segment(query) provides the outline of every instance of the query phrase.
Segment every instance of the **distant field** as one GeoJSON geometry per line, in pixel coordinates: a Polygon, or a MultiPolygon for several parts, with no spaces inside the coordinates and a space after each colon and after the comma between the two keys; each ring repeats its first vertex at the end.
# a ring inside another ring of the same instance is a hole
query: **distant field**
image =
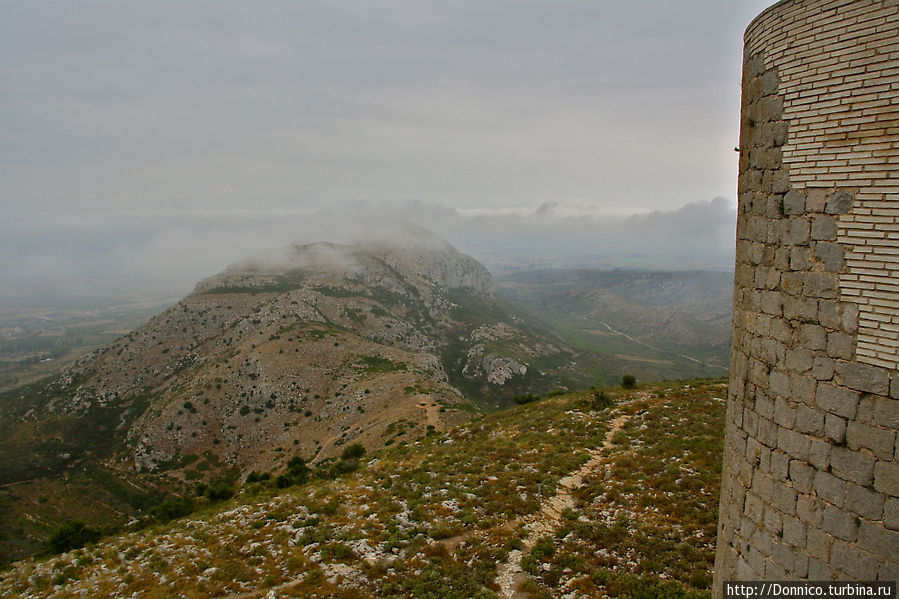
{"type": "Polygon", "coordinates": [[[72,361],[96,348],[111,342],[139,326],[160,312],[171,302],[159,300],[137,301],[92,309],[14,309],[0,310],[0,392],[32,382],[56,372],[72,361]]]}

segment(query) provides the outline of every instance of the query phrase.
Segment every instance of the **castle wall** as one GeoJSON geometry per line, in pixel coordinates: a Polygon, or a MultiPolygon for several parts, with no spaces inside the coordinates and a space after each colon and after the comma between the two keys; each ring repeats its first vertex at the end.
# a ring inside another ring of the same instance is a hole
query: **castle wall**
{"type": "Polygon", "coordinates": [[[745,33],[732,355],[715,580],[716,595],[725,580],[841,579],[899,580],[899,204],[899,0],[786,0],[764,11],[745,33]]]}

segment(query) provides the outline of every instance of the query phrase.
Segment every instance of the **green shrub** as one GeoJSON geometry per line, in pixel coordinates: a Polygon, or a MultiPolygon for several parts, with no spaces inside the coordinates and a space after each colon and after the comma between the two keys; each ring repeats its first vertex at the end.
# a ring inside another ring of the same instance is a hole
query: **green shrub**
{"type": "Polygon", "coordinates": [[[341,460],[357,459],[363,456],[366,452],[365,448],[361,444],[355,443],[350,445],[344,449],[341,455],[341,460]]]}
{"type": "Polygon", "coordinates": [[[166,523],[172,520],[186,516],[193,512],[195,507],[193,499],[188,497],[169,497],[157,506],[152,509],[150,513],[152,517],[161,523],[166,523]]]}
{"type": "Polygon", "coordinates": [[[626,374],[622,376],[621,386],[626,389],[633,389],[636,387],[637,381],[633,375],[629,374],[626,374]]]}
{"type": "Polygon", "coordinates": [[[235,493],[234,487],[224,481],[216,481],[206,488],[204,492],[204,496],[211,501],[222,501],[233,497],[235,493]]]}
{"type": "Polygon", "coordinates": [[[48,548],[55,553],[60,553],[84,546],[89,543],[93,543],[99,540],[101,536],[101,531],[87,527],[83,521],[79,520],[74,520],[59,526],[53,530],[47,542],[48,548]]]}

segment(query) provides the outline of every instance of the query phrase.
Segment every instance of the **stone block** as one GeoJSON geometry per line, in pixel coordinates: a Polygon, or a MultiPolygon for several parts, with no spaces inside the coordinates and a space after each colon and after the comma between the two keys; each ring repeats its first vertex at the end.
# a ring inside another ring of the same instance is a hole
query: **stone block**
{"type": "Polygon", "coordinates": [[[780,170],[773,173],[771,188],[772,193],[777,194],[784,194],[790,190],[789,174],[785,171],[780,170]]]}
{"type": "Polygon", "coordinates": [[[773,477],[780,480],[787,480],[789,472],[789,456],[782,452],[778,451],[772,451],[770,457],[770,467],[769,471],[772,476],[773,477]]]}
{"type": "Polygon", "coordinates": [[[787,516],[783,520],[783,540],[794,547],[801,549],[805,549],[806,539],[806,525],[795,518],[787,516]]]}
{"type": "Polygon", "coordinates": [[[827,195],[827,190],[820,188],[810,188],[806,190],[807,199],[806,204],[806,208],[808,212],[815,212],[819,213],[824,212],[827,195]]]}
{"type": "Polygon", "coordinates": [[[841,362],[836,364],[836,382],[852,389],[859,391],[881,395],[887,395],[889,388],[889,374],[886,369],[853,362],[841,362]]]}
{"type": "Polygon", "coordinates": [[[833,537],[816,527],[808,526],[806,529],[806,546],[810,557],[827,561],[829,558],[830,550],[834,541],[833,537]]]}
{"type": "Polygon", "coordinates": [[[886,527],[892,530],[899,530],[899,498],[891,497],[886,499],[884,506],[883,520],[885,527],[886,527]]]}
{"type": "Polygon", "coordinates": [[[883,517],[884,510],[885,498],[882,494],[865,487],[863,487],[850,483],[847,487],[846,497],[844,505],[844,509],[849,511],[869,520],[879,520],[883,517]]]}
{"type": "Polygon", "coordinates": [[[800,492],[805,493],[810,492],[814,480],[815,472],[805,461],[795,460],[791,460],[789,464],[789,478],[793,484],[793,488],[800,492]]]}
{"type": "Polygon", "coordinates": [[[847,420],[832,413],[827,413],[825,420],[825,436],[837,444],[841,444],[845,443],[845,437],[847,425],[847,420]]]}
{"type": "Polygon", "coordinates": [[[792,340],[794,329],[790,324],[780,319],[774,319],[771,323],[771,334],[773,338],[782,343],[789,344],[792,340]]]}
{"type": "Polygon", "coordinates": [[[793,190],[791,190],[784,195],[782,207],[783,214],[788,216],[805,214],[805,207],[806,197],[803,193],[793,190]]]}
{"type": "MultiPolygon", "coordinates": [[[[798,296],[796,297],[789,297],[785,299],[783,309],[784,317],[791,320],[795,320],[807,322],[812,322],[817,320],[817,307],[818,302],[815,299],[798,296]]],[[[799,273],[788,273],[785,277],[786,278],[799,273]]],[[[800,283],[799,289],[803,288],[800,283]]]]}
{"type": "Polygon", "coordinates": [[[837,234],[837,227],[835,219],[831,216],[823,215],[816,215],[812,217],[811,226],[811,230],[810,235],[812,240],[817,241],[832,241],[836,240],[837,234]]]}
{"type": "Polygon", "coordinates": [[[779,317],[782,316],[783,298],[781,293],[776,291],[764,291],[761,295],[761,308],[763,312],[770,315],[779,317]]]}
{"type": "Polygon", "coordinates": [[[845,264],[844,255],[844,249],[840,244],[831,242],[815,242],[814,251],[815,258],[823,264],[825,270],[829,272],[840,272],[843,268],[845,264]]]}
{"type": "Polygon", "coordinates": [[[899,563],[880,563],[876,580],[883,582],[899,580],[899,563]]]}
{"type": "Polygon", "coordinates": [[[856,420],[848,422],[846,433],[846,442],[849,449],[856,451],[862,448],[868,449],[878,458],[888,460],[892,459],[896,437],[895,429],[891,430],[868,425],[856,420]]]}
{"type": "Polygon", "coordinates": [[[858,530],[858,525],[856,517],[835,506],[827,505],[823,509],[822,529],[836,538],[851,542],[857,540],[858,530]]]}
{"type": "Polygon", "coordinates": [[[821,325],[827,328],[836,330],[840,328],[840,316],[837,302],[828,300],[818,300],[818,320],[821,325]]]}
{"type": "Polygon", "coordinates": [[[875,459],[869,455],[840,446],[834,446],[831,451],[830,459],[831,471],[836,477],[864,486],[870,486],[874,480],[874,473],[875,459]]]}
{"type": "Polygon", "coordinates": [[[778,371],[772,371],[769,376],[768,387],[769,391],[774,394],[784,398],[790,396],[790,378],[788,374],[778,371]]]}
{"type": "MultiPolygon", "coordinates": [[[[794,248],[790,251],[789,268],[794,272],[784,272],[781,276],[781,286],[783,291],[789,296],[791,296],[791,303],[797,299],[801,298],[802,291],[804,287],[804,274],[800,271],[810,270],[811,264],[809,254],[806,248],[794,248]]],[[[790,318],[798,318],[790,313],[785,317],[790,318]]],[[[790,309],[797,309],[791,305],[790,309]]]]}
{"type": "Polygon", "coordinates": [[[760,391],[756,394],[755,403],[755,409],[758,415],[767,419],[772,419],[774,414],[774,400],[766,393],[760,391]]]}
{"type": "Polygon", "coordinates": [[[794,490],[783,484],[775,484],[772,496],[772,504],[780,513],[790,515],[795,514],[797,494],[794,490]]]}
{"type": "Polygon", "coordinates": [[[818,470],[814,475],[813,488],[817,496],[840,508],[845,502],[846,491],[847,485],[845,481],[841,480],[826,472],[818,470]]]}
{"type": "Polygon", "coordinates": [[[877,574],[878,562],[872,555],[862,550],[858,546],[836,539],[832,547],[830,564],[833,568],[846,574],[856,580],[875,580],[877,574]]]}
{"type": "Polygon", "coordinates": [[[842,322],[842,327],[845,332],[852,334],[858,331],[858,306],[853,304],[843,305],[842,322]]]}
{"type": "Polygon", "coordinates": [[[759,79],[761,83],[761,94],[766,96],[776,94],[778,91],[778,87],[779,83],[777,70],[773,69],[764,72],[759,79]]]}
{"type": "Polygon", "coordinates": [[[819,528],[822,522],[823,504],[818,498],[807,495],[800,495],[797,499],[797,516],[800,520],[813,527],[819,528]]]}
{"type": "Polygon", "coordinates": [[[858,535],[858,543],[861,548],[876,556],[880,556],[889,561],[899,563],[899,532],[887,529],[876,523],[862,520],[859,526],[858,535]]]}
{"type": "Polygon", "coordinates": [[[809,443],[809,453],[808,460],[810,464],[816,468],[826,471],[830,465],[830,459],[831,447],[830,443],[821,440],[816,438],[810,438],[809,443]]]}
{"type": "MultiPolygon", "coordinates": [[[[796,419],[796,409],[792,406],[790,401],[779,397],[775,401],[775,408],[774,421],[780,426],[788,428],[794,428],[796,419]]],[[[789,396],[789,389],[788,391],[784,396],[789,396]]]]}
{"type": "Polygon", "coordinates": [[[795,245],[808,245],[810,238],[810,222],[808,218],[800,217],[794,217],[790,222],[789,236],[790,242],[795,245]]]}
{"type": "Polygon", "coordinates": [[[893,373],[891,380],[890,393],[890,397],[894,399],[899,399],[899,373],[893,373]]]}
{"type": "Polygon", "coordinates": [[[757,437],[759,441],[769,447],[776,447],[778,442],[778,432],[779,428],[772,420],[765,418],[760,418],[757,422],[757,437]]]}
{"type": "Polygon", "coordinates": [[[885,397],[874,397],[873,420],[874,424],[888,429],[899,430],[899,402],[885,397]]]}
{"type": "Polygon", "coordinates": [[[822,356],[815,356],[813,359],[811,373],[814,378],[820,381],[830,380],[833,378],[834,370],[834,363],[832,359],[822,356]]]}
{"type": "Polygon", "coordinates": [[[878,461],[875,465],[873,474],[874,476],[874,487],[877,491],[893,497],[899,497],[899,462],[893,461],[892,462],[878,461]]]}
{"type": "Polygon", "coordinates": [[[833,358],[847,360],[852,360],[855,356],[855,341],[852,336],[845,333],[837,332],[830,332],[827,336],[827,355],[833,358]]]}
{"type": "Polygon", "coordinates": [[[859,393],[848,389],[831,384],[824,383],[820,383],[817,388],[816,393],[816,405],[821,409],[830,412],[847,419],[853,419],[856,415],[859,402],[859,393]]]}
{"type": "Polygon", "coordinates": [[[803,403],[809,405],[813,405],[817,385],[817,381],[813,378],[797,374],[791,375],[791,396],[794,401],[803,403]]]}
{"type": "Polygon", "coordinates": [[[777,432],[777,448],[785,452],[793,458],[797,459],[808,460],[809,454],[810,440],[806,436],[786,428],[778,427],[777,432]]]}
{"type": "Polygon", "coordinates": [[[769,532],[769,538],[772,538],[781,534],[782,530],[782,515],[776,510],[769,506],[766,506],[764,511],[763,520],[763,529],[769,532]]]}
{"type": "MultiPolygon", "coordinates": [[[[833,580],[833,572],[829,564],[824,561],[810,557],[808,567],[808,576],[810,580],[821,581],[828,581],[833,580]]],[[[758,578],[754,579],[745,578],[741,580],[758,580],[758,578]]]]}
{"type": "Polygon", "coordinates": [[[807,406],[808,405],[799,404],[796,410],[795,417],[795,426],[797,431],[818,436],[823,436],[824,432],[825,414],[820,411],[807,406]]]}
{"type": "Polygon", "coordinates": [[[843,214],[847,213],[851,210],[853,197],[849,191],[845,190],[837,190],[828,197],[825,208],[825,212],[832,215],[837,214],[843,214]]]}
{"type": "Polygon", "coordinates": [[[811,272],[805,278],[803,290],[804,294],[810,297],[821,298],[835,298],[837,294],[837,281],[835,273],[811,272]]]}
{"type": "Polygon", "coordinates": [[[800,325],[798,332],[798,342],[801,346],[811,350],[825,350],[827,341],[827,330],[816,324],[807,323],[800,325]]]}

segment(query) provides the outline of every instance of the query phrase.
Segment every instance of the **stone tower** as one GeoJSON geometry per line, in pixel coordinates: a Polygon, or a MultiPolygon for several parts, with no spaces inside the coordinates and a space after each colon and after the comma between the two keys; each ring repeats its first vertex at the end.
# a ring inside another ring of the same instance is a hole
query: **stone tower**
{"type": "Polygon", "coordinates": [[[714,590],[720,595],[723,580],[802,579],[899,580],[899,222],[899,0],[784,0],[758,15],[745,32],[732,357],[714,590]]]}

